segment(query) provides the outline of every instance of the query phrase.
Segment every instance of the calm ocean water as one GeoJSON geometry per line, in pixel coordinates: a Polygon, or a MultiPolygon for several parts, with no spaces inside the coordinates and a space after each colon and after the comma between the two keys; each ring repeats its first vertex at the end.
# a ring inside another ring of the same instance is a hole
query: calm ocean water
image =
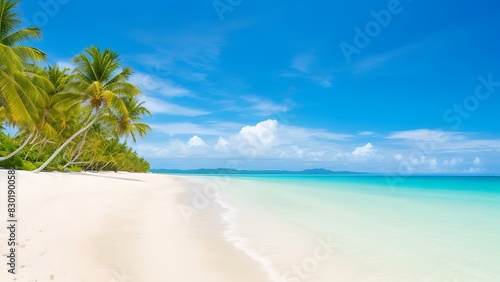
{"type": "Polygon", "coordinates": [[[225,238],[260,263],[269,275],[271,281],[385,281],[438,281],[443,282],[488,281],[495,282],[500,281],[500,177],[405,177],[396,185],[391,185],[394,181],[383,176],[269,176],[263,175],[243,176],[232,176],[219,195],[217,201],[228,210],[222,215],[226,226],[225,238]]]}

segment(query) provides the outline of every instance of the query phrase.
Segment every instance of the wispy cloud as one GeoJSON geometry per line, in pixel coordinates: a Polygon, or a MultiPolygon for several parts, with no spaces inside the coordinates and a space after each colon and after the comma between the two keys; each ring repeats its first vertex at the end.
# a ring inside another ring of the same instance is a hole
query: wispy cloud
{"type": "Polygon", "coordinates": [[[440,130],[422,129],[416,129],[418,130],[401,131],[393,132],[386,137],[389,139],[402,139],[418,141],[433,141],[441,143],[446,142],[452,140],[462,140],[466,138],[457,132],[449,132],[440,130]]]}
{"type": "Polygon", "coordinates": [[[206,115],[210,113],[210,112],[205,111],[197,109],[190,108],[167,102],[163,100],[148,96],[149,95],[141,95],[141,100],[145,102],[145,107],[148,108],[151,113],[162,114],[176,116],[185,116],[192,117],[206,115]]]}
{"type": "Polygon", "coordinates": [[[485,139],[477,138],[477,133],[473,134],[469,133],[449,131],[425,129],[419,129],[415,130],[393,132],[385,137],[388,139],[400,139],[406,142],[406,146],[414,146],[417,144],[428,147],[437,152],[460,153],[482,152],[493,151],[500,152],[500,139],[485,139]]]}
{"type": "Polygon", "coordinates": [[[176,139],[154,144],[143,144],[144,154],[152,158],[166,157],[173,158],[181,155],[187,158],[212,159],[245,159],[258,160],[271,159],[282,162],[295,161],[328,168],[373,171],[382,172],[393,166],[394,172],[409,173],[481,173],[488,172],[488,166],[492,163],[491,152],[495,150],[500,153],[500,140],[492,139],[473,139],[467,134],[426,129],[393,132],[385,136],[368,132],[355,134],[332,132],[322,129],[293,126],[282,124],[278,120],[269,119],[250,125],[219,123],[215,121],[203,124],[185,123],[157,124],[152,126],[154,131],[164,133],[171,138],[176,135],[176,139]],[[415,148],[415,141],[435,142],[435,139],[442,143],[433,150],[423,152],[421,148],[415,148]],[[371,140],[366,142],[368,135],[371,140]]]}
{"type": "Polygon", "coordinates": [[[353,71],[356,73],[362,73],[370,70],[375,69],[381,66],[387,62],[397,57],[415,50],[421,45],[417,43],[413,44],[403,47],[399,48],[383,53],[371,56],[357,63],[353,67],[353,71]]]}
{"type": "Polygon", "coordinates": [[[377,151],[371,143],[367,143],[366,145],[359,147],[356,148],[352,153],[353,156],[358,157],[364,158],[373,156],[376,152],[377,151]]]}
{"type": "Polygon", "coordinates": [[[334,76],[332,75],[318,75],[320,76],[315,76],[311,78],[316,81],[317,81],[318,84],[325,88],[329,88],[333,86],[332,80],[333,82],[334,76]]]}
{"type": "Polygon", "coordinates": [[[358,135],[363,136],[372,136],[377,134],[376,132],[368,131],[365,131],[358,133],[358,135]]]}
{"type": "Polygon", "coordinates": [[[138,62],[152,66],[158,66],[159,63],[165,68],[169,68],[177,66],[188,65],[197,69],[207,71],[211,71],[215,69],[214,64],[218,63],[218,59],[225,41],[223,35],[213,30],[186,30],[178,32],[173,32],[169,34],[148,33],[142,32],[133,36],[140,42],[151,47],[154,52],[147,54],[138,55],[138,62]]]}
{"type": "Polygon", "coordinates": [[[186,88],[176,85],[170,80],[161,78],[141,72],[137,72],[130,77],[130,82],[136,85],[144,92],[150,92],[159,93],[167,97],[178,97],[187,96],[192,92],[186,88]]]}
{"type": "Polygon", "coordinates": [[[150,125],[154,131],[163,133],[171,136],[174,135],[189,135],[212,136],[227,136],[231,135],[234,131],[242,127],[244,125],[224,122],[220,122],[212,121],[214,122],[196,124],[194,123],[158,123],[150,125]]]}
{"type": "Polygon", "coordinates": [[[309,141],[313,139],[333,140],[342,141],[347,140],[354,135],[342,133],[334,133],[327,131],[323,129],[316,129],[285,125],[283,125],[282,130],[284,137],[285,135],[288,141],[292,143],[296,142],[300,142],[300,143],[309,141]]]}
{"type": "Polygon", "coordinates": [[[258,113],[260,115],[267,116],[278,113],[283,112],[289,111],[290,107],[284,104],[280,104],[255,96],[244,96],[243,99],[250,103],[250,108],[254,110],[254,113],[258,113]]]}
{"type": "Polygon", "coordinates": [[[308,73],[310,70],[310,65],[313,63],[316,58],[315,56],[309,53],[307,54],[300,54],[295,57],[292,62],[292,68],[300,72],[304,73],[308,73]]]}
{"type": "Polygon", "coordinates": [[[65,68],[70,69],[68,70],[72,71],[74,70],[76,66],[73,64],[71,60],[59,60],[54,64],[57,65],[59,67],[64,69],[65,68]]]}
{"type": "Polygon", "coordinates": [[[290,77],[288,78],[296,77],[300,77],[305,78],[325,88],[329,88],[332,87],[332,83],[334,76],[327,72],[321,70],[313,66],[317,60],[316,56],[311,53],[302,53],[296,55],[292,60],[292,62],[288,70],[282,73],[280,77],[290,77]]]}

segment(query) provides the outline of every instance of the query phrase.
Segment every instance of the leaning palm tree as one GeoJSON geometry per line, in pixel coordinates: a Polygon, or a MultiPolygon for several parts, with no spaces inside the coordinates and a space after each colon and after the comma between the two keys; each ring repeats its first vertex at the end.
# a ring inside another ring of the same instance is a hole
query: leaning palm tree
{"type": "Polygon", "coordinates": [[[146,115],[152,116],[148,109],[143,106],[144,102],[140,102],[136,97],[128,97],[123,100],[126,108],[127,108],[127,115],[121,114],[117,115],[111,115],[109,120],[111,123],[113,128],[115,128],[117,137],[125,136],[125,138],[132,137],[133,141],[136,142],[136,134],[143,138],[151,128],[150,126],[146,124],[141,122],[143,116],[146,115]]]}
{"type": "Polygon", "coordinates": [[[78,137],[74,139],[75,143],[74,141],[68,148],[63,157],[67,162],[63,167],[64,168],[68,167],[68,166],[80,163],[88,163],[92,164],[96,156],[101,156],[104,150],[103,146],[104,142],[108,137],[112,135],[108,126],[104,126],[103,122],[100,121],[95,123],[86,131],[78,137]],[[82,158],[89,161],[77,162],[77,160],[82,158]]]}
{"type": "Polygon", "coordinates": [[[0,91],[1,101],[0,108],[8,108],[8,115],[4,112],[1,116],[9,123],[16,126],[21,126],[28,127],[32,126],[36,120],[36,113],[39,106],[43,104],[42,96],[34,85],[24,69],[26,63],[33,62],[46,59],[46,55],[41,51],[36,48],[18,45],[24,41],[32,39],[39,39],[41,36],[41,30],[35,27],[21,28],[22,23],[18,14],[14,11],[19,4],[19,0],[0,0],[0,91]]]}
{"type": "Polygon", "coordinates": [[[66,93],[66,99],[60,102],[69,106],[79,103],[85,105],[90,109],[90,114],[83,122],[84,126],[64,142],[43,165],[38,168],[35,172],[39,172],[45,168],[74,138],[85,132],[100,119],[111,114],[128,116],[128,112],[123,99],[127,98],[131,98],[139,94],[140,90],[134,85],[128,82],[128,80],[133,71],[129,68],[121,68],[118,54],[110,49],[106,49],[102,50],[94,45],[84,50],[85,52],[76,56],[73,60],[76,66],[74,73],[75,79],[72,86],[74,93],[66,93]]]}
{"type": "MultiPolygon", "coordinates": [[[[50,66],[46,70],[34,65],[30,65],[26,68],[34,85],[42,95],[43,102],[37,110],[36,120],[29,126],[18,126],[19,132],[17,135],[25,139],[24,143],[15,150],[6,156],[0,157],[0,161],[8,159],[18,153],[26,146],[35,142],[39,139],[43,142],[48,139],[55,139],[57,136],[57,128],[62,128],[58,125],[64,120],[62,113],[71,109],[63,109],[57,105],[61,95],[66,89],[71,76],[67,74],[67,69],[60,69],[56,66],[50,66]]],[[[13,116],[9,113],[10,108],[4,108],[4,112],[8,116],[13,116]]]]}

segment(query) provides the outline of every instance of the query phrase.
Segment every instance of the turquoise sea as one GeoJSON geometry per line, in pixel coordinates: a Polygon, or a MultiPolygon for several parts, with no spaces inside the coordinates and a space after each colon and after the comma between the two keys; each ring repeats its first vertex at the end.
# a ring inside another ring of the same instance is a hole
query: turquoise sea
{"type": "Polygon", "coordinates": [[[216,202],[224,207],[222,218],[225,239],[260,263],[268,274],[270,281],[364,281],[426,281],[455,282],[500,281],[500,177],[429,177],[419,176],[407,177],[363,176],[229,175],[231,176],[207,177],[207,181],[216,181],[220,187],[216,202]]]}

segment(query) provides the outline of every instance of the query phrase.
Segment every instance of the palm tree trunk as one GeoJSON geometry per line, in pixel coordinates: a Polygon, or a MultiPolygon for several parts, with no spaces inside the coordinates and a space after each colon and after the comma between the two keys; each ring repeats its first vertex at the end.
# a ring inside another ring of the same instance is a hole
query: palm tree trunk
{"type": "Polygon", "coordinates": [[[83,136],[82,139],[78,145],[77,144],[76,151],[76,155],[74,155],[72,159],[65,165],[63,166],[63,170],[64,169],[75,162],[80,155],[81,155],[83,151],[83,147],[85,143],[85,139],[87,135],[88,131],[86,131],[83,136]]]}
{"type": "Polygon", "coordinates": [[[26,154],[24,159],[27,160],[27,159],[29,156],[29,155],[34,148],[45,141],[46,138],[44,137],[41,141],[34,143],[39,138],[38,133],[29,143],[31,146],[27,153],[26,154]]]}
{"type": "Polygon", "coordinates": [[[67,163],[67,164],[63,166],[63,170],[64,169],[70,165],[74,164],[74,163],[79,156],[80,156],[81,152],[78,152],[74,158],[67,163]]]}
{"type": "Polygon", "coordinates": [[[48,164],[50,164],[57,155],[75,138],[79,135],[86,131],[97,121],[100,116],[100,112],[96,110],[96,113],[94,118],[91,122],[81,129],[74,134],[60,146],[44,164],[34,171],[32,172],[37,173],[38,173],[44,169],[48,164]]]}
{"type": "Polygon", "coordinates": [[[108,166],[112,161],[108,161],[105,165],[100,168],[100,171],[104,170],[104,168],[108,166]]]}
{"type": "Polygon", "coordinates": [[[20,151],[28,144],[30,140],[33,136],[33,134],[32,134],[28,136],[28,137],[22,145],[14,151],[8,155],[4,157],[0,157],[0,161],[3,161],[8,159],[15,155],[20,151]]]}

